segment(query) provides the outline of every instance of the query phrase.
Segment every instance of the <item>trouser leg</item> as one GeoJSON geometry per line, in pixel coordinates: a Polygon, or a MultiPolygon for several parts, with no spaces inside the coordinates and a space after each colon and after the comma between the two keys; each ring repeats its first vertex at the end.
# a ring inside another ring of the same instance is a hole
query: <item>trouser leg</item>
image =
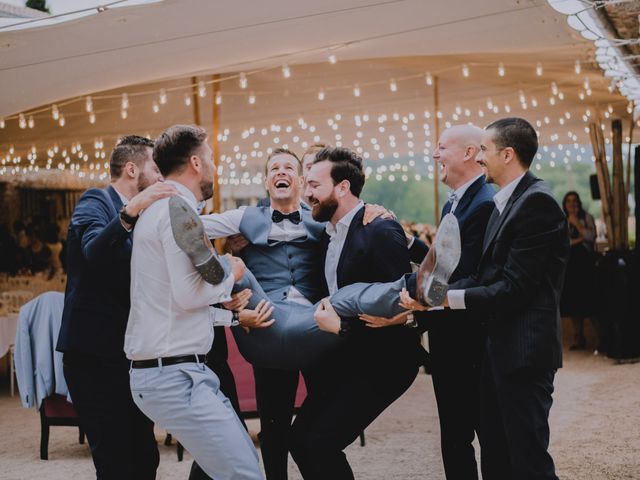
{"type": "Polygon", "coordinates": [[[87,436],[98,479],[155,479],[159,459],[159,455],[153,430],[153,422],[146,417],[133,402],[129,386],[129,375],[126,362],[104,363],[99,358],[75,358],[65,355],[64,374],[75,408],[78,412],[82,426],[87,436]]]}
{"type": "Polygon", "coordinates": [[[548,451],[550,433],[549,429],[548,418],[552,402],[554,371],[531,368],[524,368],[505,376],[495,375],[496,381],[496,390],[506,437],[509,447],[509,456],[514,479],[521,480],[546,479],[557,480],[553,459],[548,451]]]}
{"type": "Polygon", "coordinates": [[[291,425],[297,388],[299,380],[299,372],[295,371],[268,369],[254,367],[257,407],[260,420],[260,432],[259,436],[261,453],[267,480],[287,480],[288,457],[291,425]]]}
{"type": "Polygon", "coordinates": [[[131,373],[131,387],[134,400],[141,410],[165,429],[173,434],[184,446],[208,475],[216,480],[247,479],[262,479],[256,453],[249,436],[236,415],[229,401],[219,389],[219,381],[213,372],[204,365],[188,363],[149,369],[133,369],[131,373]]]}
{"type": "Polygon", "coordinates": [[[417,364],[412,360],[411,362],[399,363],[385,369],[369,365],[354,369],[332,388],[320,389],[310,393],[300,410],[294,422],[292,433],[291,453],[305,480],[326,479],[353,479],[353,473],[343,450],[358,438],[359,434],[392,403],[409,388],[417,373],[417,364]]]}

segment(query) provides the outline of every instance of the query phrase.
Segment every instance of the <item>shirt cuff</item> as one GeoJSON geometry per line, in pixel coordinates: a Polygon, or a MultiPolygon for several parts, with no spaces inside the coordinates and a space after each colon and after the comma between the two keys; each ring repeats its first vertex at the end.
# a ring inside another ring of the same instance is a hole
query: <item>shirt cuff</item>
{"type": "Polygon", "coordinates": [[[414,236],[412,236],[410,242],[409,240],[407,248],[410,249],[413,245],[416,239],[416,237],[414,236]]]}
{"type": "Polygon", "coordinates": [[[466,309],[465,298],[465,290],[449,290],[447,293],[447,298],[450,309],[466,309]]]}
{"type": "Polygon", "coordinates": [[[232,321],[233,317],[233,313],[228,310],[215,307],[211,307],[210,313],[212,326],[214,327],[219,326],[231,326],[232,321]]]}

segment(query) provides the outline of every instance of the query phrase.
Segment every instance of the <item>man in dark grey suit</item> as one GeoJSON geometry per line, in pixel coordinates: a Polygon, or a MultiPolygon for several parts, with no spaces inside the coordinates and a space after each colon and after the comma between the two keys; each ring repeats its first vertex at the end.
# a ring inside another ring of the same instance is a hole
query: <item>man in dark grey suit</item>
{"type": "MultiPolygon", "coordinates": [[[[481,381],[481,402],[480,439],[483,479],[557,479],[552,458],[548,453],[549,435],[548,417],[552,402],[554,373],[561,365],[561,346],[559,302],[569,250],[569,242],[566,218],[547,185],[528,171],[538,147],[537,133],[525,119],[505,118],[490,124],[486,129],[476,161],[486,169],[487,182],[495,183],[501,188],[494,198],[496,205],[488,224],[483,244],[483,250],[477,273],[450,285],[446,303],[451,309],[465,309],[485,318],[488,326],[488,335],[481,381]]],[[[424,285],[419,277],[417,285],[424,285]]]]}

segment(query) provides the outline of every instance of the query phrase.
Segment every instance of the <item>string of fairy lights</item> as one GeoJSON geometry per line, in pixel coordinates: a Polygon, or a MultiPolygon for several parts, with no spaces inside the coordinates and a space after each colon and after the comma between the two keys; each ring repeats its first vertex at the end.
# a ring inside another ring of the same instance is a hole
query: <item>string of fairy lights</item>
{"type": "MultiPolygon", "coordinates": [[[[592,101],[594,76],[585,70],[579,59],[570,65],[576,77],[575,82],[562,84],[550,79],[548,84],[536,84],[532,87],[506,91],[472,107],[458,103],[448,112],[431,108],[386,112],[353,104],[351,112],[317,115],[310,118],[285,119],[234,130],[224,127],[217,137],[221,147],[219,183],[223,185],[242,185],[261,184],[263,180],[262,167],[251,170],[252,159],[262,159],[279,146],[301,152],[312,143],[325,142],[353,148],[366,159],[366,175],[377,180],[400,181],[433,179],[435,167],[430,157],[435,140],[432,134],[434,115],[445,129],[456,123],[472,122],[483,124],[496,115],[518,113],[534,121],[543,145],[537,159],[547,158],[550,166],[593,160],[590,150],[583,145],[588,144],[589,123],[595,119],[634,114],[635,105],[621,97],[614,102],[599,106],[592,101]],[[564,129],[581,121],[582,128],[567,131],[567,138],[561,138],[557,130],[543,137],[541,130],[564,129]],[[575,93],[575,84],[579,85],[577,98],[567,104],[566,88],[575,93]],[[547,105],[557,112],[553,117],[540,111],[547,105]]],[[[15,121],[20,130],[33,129],[48,117],[59,128],[65,128],[67,120],[85,116],[89,124],[96,124],[100,115],[114,112],[113,103],[118,103],[120,118],[124,126],[132,108],[150,108],[154,114],[160,114],[171,101],[171,108],[176,109],[176,98],[181,98],[184,107],[191,107],[194,95],[202,99],[213,95],[213,83],[238,82],[238,91],[217,90],[211,101],[222,106],[225,97],[244,97],[248,105],[256,105],[259,98],[271,95],[283,95],[281,91],[250,90],[251,79],[274,68],[265,68],[187,84],[144,91],[79,97],[0,119],[0,129],[5,129],[8,122],[15,121]],[[111,108],[98,109],[101,103],[108,104],[111,108]],[[80,112],[76,111],[79,101],[84,105],[80,112]]],[[[69,146],[60,146],[56,143],[38,149],[35,144],[19,151],[12,144],[0,158],[0,175],[23,175],[42,170],[64,172],[93,180],[105,180],[108,176],[108,150],[116,140],[99,137],[90,144],[73,141],[69,146]]],[[[506,66],[503,62],[492,65],[468,62],[459,66],[349,85],[325,86],[318,90],[302,89],[297,94],[314,96],[318,102],[324,102],[337,91],[350,91],[355,99],[366,96],[367,92],[386,84],[391,98],[400,91],[405,83],[421,83],[425,89],[433,88],[435,77],[458,69],[463,80],[472,78],[474,70],[494,68],[499,78],[507,76],[509,69],[532,68],[525,65],[506,66]]],[[[293,68],[287,63],[280,66],[283,82],[293,77],[293,68]]],[[[542,78],[546,72],[541,62],[536,62],[532,74],[542,78]]],[[[330,50],[327,59],[329,64],[337,63],[336,53],[330,50]]],[[[617,86],[610,82],[605,89],[611,95],[617,86]]],[[[424,98],[430,103],[430,92],[425,91],[424,98]]]]}

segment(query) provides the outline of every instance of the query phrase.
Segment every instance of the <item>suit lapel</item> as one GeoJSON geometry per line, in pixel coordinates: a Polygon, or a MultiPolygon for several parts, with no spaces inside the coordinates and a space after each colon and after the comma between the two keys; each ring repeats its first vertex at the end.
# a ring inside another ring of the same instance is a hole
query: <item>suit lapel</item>
{"type": "Polygon", "coordinates": [[[500,215],[497,208],[495,208],[489,221],[485,238],[483,245],[483,257],[499,231],[504,222],[509,215],[511,209],[517,199],[528,189],[530,185],[539,180],[538,178],[528,171],[527,171],[519,183],[505,206],[503,211],[500,215]]]}
{"type": "Polygon", "coordinates": [[[485,183],[484,176],[481,176],[472,183],[465,192],[462,197],[459,201],[454,212],[454,214],[457,218],[461,217],[472,202],[473,199],[479,190],[485,183]]]}
{"type": "Polygon", "coordinates": [[[364,205],[353,217],[347,233],[343,247],[341,252],[336,271],[336,276],[337,282],[339,289],[342,284],[341,279],[341,273],[342,269],[345,259],[348,254],[352,240],[356,231],[362,227],[362,223],[365,209],[364,205]]]}

